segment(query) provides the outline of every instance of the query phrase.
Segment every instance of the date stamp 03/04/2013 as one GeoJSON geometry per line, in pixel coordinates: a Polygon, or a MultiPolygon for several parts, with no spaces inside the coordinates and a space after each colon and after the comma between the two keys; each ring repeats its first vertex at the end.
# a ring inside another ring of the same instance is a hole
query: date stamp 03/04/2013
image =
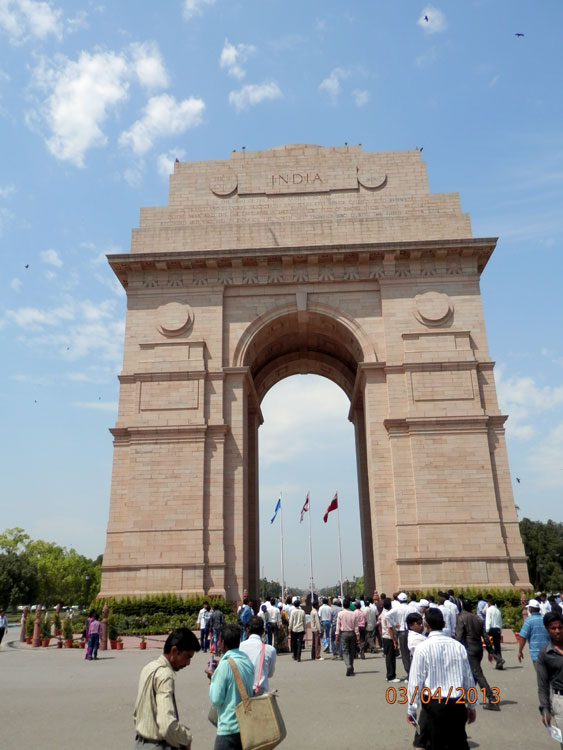
{"type": "Polygon", "coordinates": [[[478,703],[485,703],[498,704],[500,701],[500,691],[498,687],[490,687],[491,692],[488,696],[485,688],[468,687],[468,688],[451,686],[447,692],[439,688],[431,692],[430,687],[423,687],[420,691],[417,685],[413,692],[409,699],[407,688],[403,687],[396,688],[392,687],[387,688],[385,697],[387,703],[392,704],[396,703],[413,705],[415,703],[419,703],[426,704],[432,701],[445,702],[450,700],[458,704],[465,704],[474,705],[478,703]]]}

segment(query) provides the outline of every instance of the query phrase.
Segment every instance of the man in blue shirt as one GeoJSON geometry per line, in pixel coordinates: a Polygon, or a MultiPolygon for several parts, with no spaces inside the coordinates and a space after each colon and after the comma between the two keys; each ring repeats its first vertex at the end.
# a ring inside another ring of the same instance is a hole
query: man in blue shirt
{"type": "Polygon", "coordinates": [[[543,619],[540,613],[540,603],[535,599],[530,599],[528,603],[529,616],[525,619],[519,634],[520,638],[517,657],[520,663],[523,658],[523,651],[526,641],[529,641],[530,656],[535,668],[539,651],[550,643],[550,636],[543,623],[543,619]]]}
{"type": "Polygon", "coordinates": [[[240,641],[240,629],[238,625],[229,624],[222,626],[219,645],[223,655],[212,676],[209,693],[211,704],[217,707],[218,713],[217,735],[213,750],[242,750],[239,727],[235,712],[235,706],[242,700],[234,679],[233,673],[228,660],[233,659],[239,672],[245,689],[249,696],[253,696],[254,667],[249,658],[239,649],[240,641]]]}

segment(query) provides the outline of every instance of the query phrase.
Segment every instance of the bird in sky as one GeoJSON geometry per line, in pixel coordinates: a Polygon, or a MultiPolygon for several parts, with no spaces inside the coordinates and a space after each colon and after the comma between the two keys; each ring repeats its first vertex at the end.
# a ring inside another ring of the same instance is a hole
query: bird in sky
{"type": "Polygon", "coordinates": [[[524,33],[517,32],[517,33],[513,34],[517,37],[523,37],[525,36],[524,33]]]}
{"type": "Polygon", "coordinates": [[[25,267],[25,269],[28,269],[29,268],[29,264],[26,264],[25,267]]]}
{"type": "Polygon", "coordinates": [[[425,21],[428,22],[429,22],[429,19],[427,15],[425,15],[424,18],[425,21]]]}
{"type": "Polygon", "coordinates": [[[516,477],[516,479],[517,483],[521,483],[521,481],[519,477],[516,477]]]}

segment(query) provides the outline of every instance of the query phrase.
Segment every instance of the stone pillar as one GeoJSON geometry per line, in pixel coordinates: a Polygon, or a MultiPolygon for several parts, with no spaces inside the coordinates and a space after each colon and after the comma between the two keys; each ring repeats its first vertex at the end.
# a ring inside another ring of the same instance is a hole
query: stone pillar
{"type": "Polygon", "coordinates": [[[35,613],[35,619],[33,636],[32,643],[32,647],[39,647],[41,644],[41,605],[37,605],[35,613]]]}
{"type": "Polygon", "coordinates": [[[27,606],[25,606],[22,614],[21,623],[20,638],[20,642],[25,642],[25,635],[26,623],[29,612],[29,610],[27,606]]]}
{"type": "Polygon", "coordinates": [[[108,616],[109,608],[107,604],[104,604],[102,611],[101,636],[99,648],[101,650],[107,650],[108,632],[108,616]]]}

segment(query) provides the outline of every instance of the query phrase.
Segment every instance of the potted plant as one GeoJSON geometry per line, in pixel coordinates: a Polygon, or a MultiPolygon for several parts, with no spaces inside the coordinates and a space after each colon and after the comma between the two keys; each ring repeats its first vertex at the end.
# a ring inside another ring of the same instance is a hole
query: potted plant
{"type": "Polygon", "coordinates": [[[144,635],[141,635],[140,645],[139,643],[139,645],[141,650],[145,650],[147,647],[146,640],[144,635]]]}
{"type": "Polygon", "coordinates": [[[108,622],[108,638],[110,642],[110,649],[116,649],[117,647],[118,631],[113,618],[110,618],[108,622]]]}
{"type": "Polygon", "coordinates": [[[62,635],[61,619],[59,614],[56,610],[53,618],[53,622],[54,626],[55,636],[59,636],[62,635]]]}
{"type": "Polygon", "coordinates": [[[123,650],[124,645],[121,636],[118,636],[116,646],[118,651],[119,650],[123,650]]]}
{"type": "Polygon", "coordinates": [[[41,628],[41,643],[42,647],[48,647],[50,642],[51,634],[50,632],[51,628],[51,624],[49,616],[46,616],[42,623],[41,628]]]}
{"type": "Polygon", "coordinates": [[[65,645],[66,648],[71,648],[73,644],[73,633],[72,622],[68,617],[63,620],[63,633],[65,645]]]}
{"type": "Polygon", "coordinates": [[[29,613],[26,619],[25,626],[25,638],[26,644],[31,645],[33,637],[34,629],[35,618],[29,613]]]}
{"type": "Polygon", "coordinates": [[[56,635],[57,641],[57,648],[62,648],[63,646],[63,640],[61,636],[59,634],[57,637],[56,635]]]}

